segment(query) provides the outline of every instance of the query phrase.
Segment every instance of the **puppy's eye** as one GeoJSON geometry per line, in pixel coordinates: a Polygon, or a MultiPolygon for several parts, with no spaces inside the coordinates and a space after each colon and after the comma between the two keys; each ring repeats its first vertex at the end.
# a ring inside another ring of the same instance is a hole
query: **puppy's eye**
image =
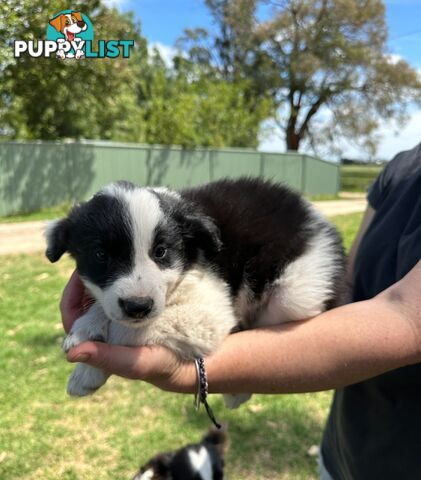
{"type": "Polygon", "coordinates": [[[106,261],[107,257],[106,252],[104,250],[100,249],[95,252],[95,257],[98,261],[102,262],[106,261]]]}
{"type": "Polygon", "coordinates": [[[165,257],[167,253],[167,249],[163,246],[159,246],[155,248],[154,254],[155,258],[160,259],[164,258],[165,257]]]}

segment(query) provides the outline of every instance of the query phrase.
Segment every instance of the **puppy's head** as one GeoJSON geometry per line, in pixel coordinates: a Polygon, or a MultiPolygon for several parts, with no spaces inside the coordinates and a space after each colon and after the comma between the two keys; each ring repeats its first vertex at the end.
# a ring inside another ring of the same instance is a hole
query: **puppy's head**
{"type": "Polygon", "coordinates": [[[205,435],[200,443],[187,445],[174,452],[161,453],[150,459],[148,463],[141,467],[139,471],[132,480],[223,480],[224,476],[224,457],[227,441],[227,434],[225,428],[221,430],[212,429],[205,435]]]}
{"type": "Polygon", "coordinates": [[[175,453],[164,453],[154,456],[148,463],[141,467],[139,471],[132,480],[173,480],[171,473],[171,463],[175,453]]]}
{"type": "Polygon", "coordinates": [[[168,292],[176,285],[182,274],[200,258],[214,255],[220,247],[218,230],[212,221],[174,192],[164,189],[140,188],[128,183],[120,182],[106,187],[87,202],[75,206],[66,218],[51,222],[46,229],[47,245],[46,257],[52,262],[56,262],[67,250],[76,261],[78,272],[84,283],[95,298],[99,301],[108,317],[116,321],[122,321],[131,325],[138,325],[161,314],[165,306],[168,292]]]}

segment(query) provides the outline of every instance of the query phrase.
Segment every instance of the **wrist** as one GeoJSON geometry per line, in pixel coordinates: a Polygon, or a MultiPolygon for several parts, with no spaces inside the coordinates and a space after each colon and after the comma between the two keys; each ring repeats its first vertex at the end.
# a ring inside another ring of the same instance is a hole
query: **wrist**
{"type": "Polygon", "coordinates": [[[195,394],[197,392],[198,384],[197,374],[195,365],[193,361],[180,361],[174,369],[168,378],[166,384],[163,388],[168,391],[179,393],[191,394],[195,394]]]}

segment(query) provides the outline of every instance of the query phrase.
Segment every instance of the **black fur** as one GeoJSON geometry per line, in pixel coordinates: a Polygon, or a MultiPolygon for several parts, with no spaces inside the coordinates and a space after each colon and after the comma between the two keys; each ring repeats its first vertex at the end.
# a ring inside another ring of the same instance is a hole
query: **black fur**
{"type": "Polygon", "coordinates": [[[223,247],[212,260],[218,272],[230,286],[232,295],[236,295],[240,287],[246,282],[258,298],[265,288],[269,284],[280,274],[285,266],[304,252],[307,246],[309,233],[308,228],[309,213],[306,206],[298,195],[285,187],[256,179],[243,179],[235,180],[222,180],[193,189],[183,190],[181,193],[184,198],[198,205],[203,213],[213,219],[219,230],[223,247]]]}
{"type": "MultiPolygon", "coordinates": [[[[242,178],[234,180],[225,179],[202,186],[181,190],[178,194],[161,189],[148,191],[158,198],[164,219],[156,226],[153,236],[153,243],[148,253],[159,268],[164,269],[176,266],[185,271],[198,262],[214,271],[227,283],[234,299],[245,285],[252,296],[248,300],[258,305],[263,293],[270,293],[271,286],[289,264],[305,253],[313,236],[321,231],[332,240],[332,262],[342,263],[335,274],[334,282],[338,286],[325,303],[328,309],[337,304],[342,283],[344,257],[340,238],[335,228],[312,212],[307,203],[296,193],[284,186],[259,179],[242,178]],[[165,256],[158,255],[164,248],[165,256]]],[[[51,233],[47,257],[54,262],[67,250],[75,258],[80,275],[102,289],[121,276],[132,272],[134,261],[133,226],[124,200],[106,190],[96,195],[89,201],[74,208],[66,219],[61,220],[51,233]]],[[[129,182],[119,182],[119,188],[130,191],[137,187],[129,182]]],[[[250,309],[250,319],[244,319],[243,326],[252,325],[255,313],[250,309]]]]}
{"type": "Polygon", "coordinates": [[[224,455],[227,444],[227,439],[226,428],[220,430],[212,429],[202,438],[201,443],[188,445],[176,451],[161,453],[152,458],[144,465],[140,469],[134,478],[134,480],[138,479],[142,473],[152,469],[154,473],[153,480],[202,480],[202,477],[193,470],[189,457],[189,451],[199,452],[202,447],[206,448],[212,464],[212,480],[223,480],[224,476],[224,455]]]}
{"type": "Polygon", "coordinates": [[[134,252],[134,248],[131,230],[130,219],[126,212],[125,206],[118,198],[103,194],[97,194],[88,202],[75,206],[71,211],[66,219],[62,220],[57,224],[52,233],[53,237],[45,255],[52,261],[57,261],[66,250],[76,261],[79,274],[102,288],[111,283],[117,278],[132,268],[134,252]]]}

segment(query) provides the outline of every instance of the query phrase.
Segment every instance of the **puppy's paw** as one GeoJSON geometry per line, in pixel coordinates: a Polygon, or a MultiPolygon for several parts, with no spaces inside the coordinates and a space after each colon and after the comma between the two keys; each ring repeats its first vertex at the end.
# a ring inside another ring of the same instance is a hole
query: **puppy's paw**
{"type": "Polygon", "coordinates": [[[69,379],[67,387],[67,393],[72,396],[82,397],[92,394],[105,383],[108,377],[102,370],[81,363],[77,364],[69,379]]]}
{"type": "Polygon", "coordinates": [[[223,395],[225,406],[230,409],[236,409],[251,398],[252,394],[244,393],[240,394],[225,394],[223,395]]]}
{"type": "Polygon", "coordinates": [[[63,342],[62,348],[65,353],[68,353],[69,350],[78,345],[86,341],[104,342],[106,341],[105,336],[100,333],[92,331],[80,329],[70,333],[66,337],[63,342]]]}

